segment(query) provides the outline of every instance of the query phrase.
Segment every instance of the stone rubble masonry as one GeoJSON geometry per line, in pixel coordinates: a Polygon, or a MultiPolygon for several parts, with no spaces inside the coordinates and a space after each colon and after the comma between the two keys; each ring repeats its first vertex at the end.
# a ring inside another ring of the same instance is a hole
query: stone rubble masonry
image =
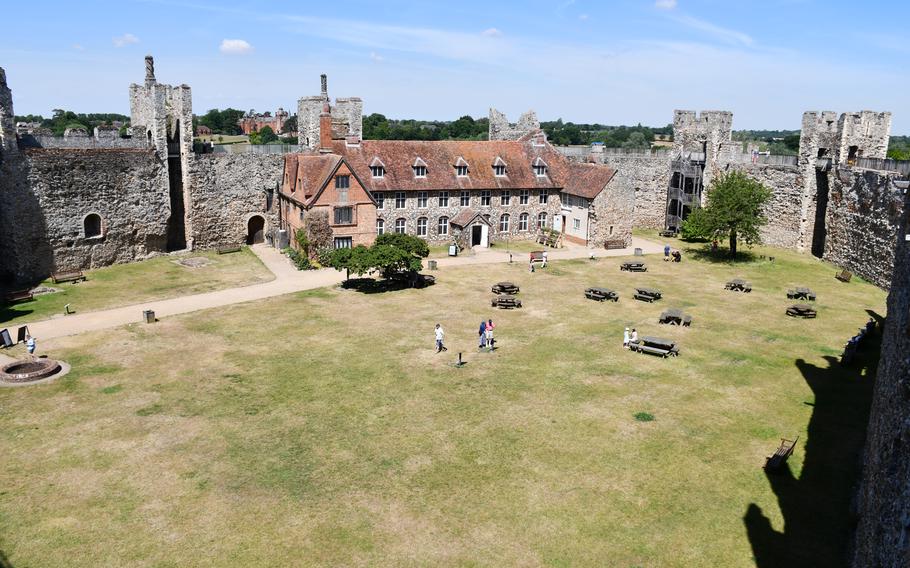
{"type": "MultiPolygon", "coordinates": [[[[720,171],[722,165],[731,162],[731,156],[737,149],[738,143],[732,142],[732,130],[733,114],[728,111],[702,111],[698,114],[694,111],[675,110],[673,123],[674,135],[673,155],[690,152],[695,153],[704,153],[705,165],[703,176],[704,187],[709,188],[712,177],[720,171]]],[[[707,195],[706,191],[702,193],[702,200],[707,195]]]]}
{"type": "MultiPolygon", "coordinates": [[[[303,148],[314,150],[318,149],[320,137],[320,122],[319,117],[322,112],[324,103],[330,102],[327,92],[326,81],[326,76],[322,74],[322,93],[318,96],[311,96],[303,97],[298,100],[298,144],[303,148]]],[[[332,139],[345,139],[348,135],[361,139],[363,130],[362,119],[363,106],[362,99],[358,97],[336,98],[335,104],[330,106],[330,111],[332,119],[332,139]]]]}
{"type": "Polygon", "coordinates": [[[589,239],[598,246],[602,246],[607,241],[621,238],[626,246],[631,245],[632,231],[634,224],[634,211],[636,204],[636,191],[634,187],[623,182],[626,180],[617,180],[615,174],[613,180],[594,198],[590,208],[589,226],[590,230],[589,239]]]}
{"type": "Polygon", "coordinates": [[[601,162],[617,170],[612,183],[631,188],[634,196],[633,226],[637,227],[663,229],[665,221],[665,212],[667,204],[667,190],[670,179],[670,164],[666,156],[660,157],[636,155],[603,155],[601,162]]]}
{"type": "MultiPolygon", "coordinates": [[[[910,565],[910,243],[905,240],[908,230],[906,216],[897,232],[894,269],[887,306],[887,321],[884,327],[881,354],[874,388],[865,450],[862,480],[856,501],[858,521],[855,535],[853,564],[855,568],[877,567],[884,568],[902,568],[910,565]]],[[[903,209],[910,212],[910,201],[905,197],[903,209]]]]}
{"type": "Polygon", "coordinates": [[[534,110],[530,110],[522,114],[517,123],[509,123],[505,114],[493,108],[489,108],[489,121],[488,140],[517,140],[528,133],[536,131],[540,129],[540,124],[538,119],[534,110]]]}

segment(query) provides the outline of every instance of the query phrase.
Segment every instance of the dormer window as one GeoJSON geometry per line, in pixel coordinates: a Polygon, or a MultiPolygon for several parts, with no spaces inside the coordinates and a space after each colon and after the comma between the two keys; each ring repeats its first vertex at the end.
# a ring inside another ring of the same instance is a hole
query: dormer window
{"type": "Polygon", "coordinates": [[[457,177],[468,177],[468,164],[463,158],[459,157],[456,162],[455,166],[456,172],[457,177]]]}
{"type": "Polygon", "coordinates": [[[497,177],[506,177],[506,164],[501,158],[497,157],[493,164],[494,174],[497,177]]]}
{"type": "Polygon", "coordinates": [[[417,158],[412,166],[414,173],[415,178],[425,178],[427,174],[427,167],[425,162],[421,158],[417,158]]]}
{"type": "Polygon", "coordinates": [[[533,163],[532,165],[534,172],[537,177],[547,177],[547,165],[542,159],[538,157],[533,163]]]}
{"type": "Polygon", "coordinates": [[[378,157],[374,157],[369,166],[372,178],[383,178],[385,171],[385,167],[382,161],[378,157]]]}

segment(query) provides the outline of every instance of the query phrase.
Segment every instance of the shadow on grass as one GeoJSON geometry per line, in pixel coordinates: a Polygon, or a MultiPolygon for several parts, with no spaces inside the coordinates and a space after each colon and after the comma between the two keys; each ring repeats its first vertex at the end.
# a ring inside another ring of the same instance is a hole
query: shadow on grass
{"type": "MultiPolygon", "coordinates": [[[[760,507],[753,502],[749,505],[743,519],[758,568],[818,566],[846,566],[855,520],[851,511],[851,503],[859,478],[861,457],[869,415],[873,385],[879,357],[881,337],[880,327],[862,346],[853,363],[844,368],[835,357],[826,357],[827,367],[818,367],[798,358],[796,365],[814,394],[813,412],[808,426],[801,475],[797,480],[787,464],[779,473],[765,473],[777,499],[784,521],[783,532],[776,532],[760,507]]],[[[880,324],[884,320],[877,313],[868,311],[880,324]]],[[[799,446],[790,461],[801,451],[799,446]]],[[[776,449],[768,447],[769,455],[776,449]]]]}
{"type": "Polygon", "coordinates": [[[761,257],[752,251],[739,249],[735,259],[730,256],[727,248],[721,248],[712,252],[710,244],[699,246],[689,246],[684,251],[692,260],[726,264],[742,264],[756,262],[763,259],[763,254],[761,257]]]}
{"type": "Polygon", "coordinates": [[[342,284],[342,288],[354,290],[366,294],[372,294],[399,291],[410,287],[406,281],[394,279],[355,278],[354,278],[346,280],[342,284]]]}
{"type": "MultiPolygon", "coordinates": [[[[0,304],[0,327],[5,323],[3,322],[8,322],[14,319],[33,313],[34,310],[28,308],[22,305],[12,304],[0,304]]],[[[1,564],[0,568],[2,568],[1,564]]]]}
{"type": "Polygon", "coordinates": [[[3,551],[0,551],[0,568],[13,568],[13,564],[11,563],[6,555],[3,551]]]}

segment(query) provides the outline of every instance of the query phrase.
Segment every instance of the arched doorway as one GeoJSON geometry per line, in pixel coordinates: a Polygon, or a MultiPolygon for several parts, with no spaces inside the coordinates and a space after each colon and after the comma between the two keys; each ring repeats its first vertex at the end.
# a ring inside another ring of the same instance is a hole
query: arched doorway
{"type": "Polygon", "coordinates": [[[264,235],[265,221],[263,217],[259,215],[255,215],[250,218],[248,222],[246,242],[248,245],[257,244],[264,242],[264,235]]]}

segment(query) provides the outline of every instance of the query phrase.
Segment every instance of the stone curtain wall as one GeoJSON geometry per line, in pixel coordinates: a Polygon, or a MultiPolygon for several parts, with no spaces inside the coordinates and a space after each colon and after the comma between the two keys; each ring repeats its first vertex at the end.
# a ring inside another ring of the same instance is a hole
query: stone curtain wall
{"type": "Polygon", "coordinates": [[[882,288],[887,288],[891,282],[894,259],[894,246],[903,210],[904,193],[895,185],[893,177],[878,172],[844,169],[839,169],[830,176],[830,188],[826,219],[827,237],[824,250],[824,259],[853,272],[882,288]]]}
{"type": "Polygon", "coordinates": [[[52,271],[86,269],[139,260],[165,249],[169,203],[166,169],[152,151],[141,150],[30,150],[25,152],[24,177],[20,196],[23,200],[12,220],[20,230],[36,228],[17,239],[16,247],[22,258],[20,262],[20,276],[27,278],[45,277],[52,271]],[[102,238],[85,238],[83,220],[90,213],[99,214],[102,220],[102,238]]]}
{"type": "Polygon", "coordinates": [[[617,172],[609,186],[616,185],[629,190],[634,197],[633,223],[635,227],[660,229],[664,228],[670,172],[669,162],[666,156],[643,156],[603,155],[602,163],[614,168],[617,172]]]}
{"type": "MultiPolygon", "coordinates": [[[[854,550],[853,567],[858,568],[870,567],[895,568],[910,566],[910,244],[904,240],[908,228],[906,218],[897,234],[893,278],[889,294],[880,361],[874,389],[864,460],[863,479],[857,498],[858,523],[854,550]]],[[[904,199],[905,211],[910,210],[910,200],[904,199]]]]}
{"type": "Polygon", "coordinates": [[[509,123],[505,114],[493,108],[489,108],[489,117],[488,140],[517,140],[523,136],[533,131],[540,129],[540,124],[535,112],[536,111],[530,110],[522,114],[517,123],[509,123]]]}
{"type": "Polygon", "coordinates": [[[194,206],[190,213],[192,220],[194,248],[208,249],[244,243],[247,233],[247,222],[252,215],[258,214],[266,218],[266,234],[278,227],[278,191],[284,172],[284,154],[204,154],[195,156],[190,163],[190,177],[191,181],[190,198],[194,206]],[[273,191],[270,211],[266,209],[268,188],[273,191]]]}
{"type": "MultiPolygon", "coordinates": [[[[803,200],[803,186],[802,177],[798,168],[794,166],[775,166],[759,164],[732,164],[730,169],[735,169],[743,172],[772,190],[772,196],[764,211],[769,223],[762,229],[762,239],[765,244],[796,250],[802,246],[801,233],[804,223],[801,211],[803,200]]],[[[810,215],[814,217],[814,206],[810,215]]]]}
{"type": "Polygon", "coordinates": [[[617,183],[615,175],[613,179],[593,201],[589,247],[600,248],[604,246],[605,241],[622,239],[626,246],[631,245],[632,230],[634,223],[634,213],[636,206],[636,192],[633,188],[625,184],[617,183]]]}

